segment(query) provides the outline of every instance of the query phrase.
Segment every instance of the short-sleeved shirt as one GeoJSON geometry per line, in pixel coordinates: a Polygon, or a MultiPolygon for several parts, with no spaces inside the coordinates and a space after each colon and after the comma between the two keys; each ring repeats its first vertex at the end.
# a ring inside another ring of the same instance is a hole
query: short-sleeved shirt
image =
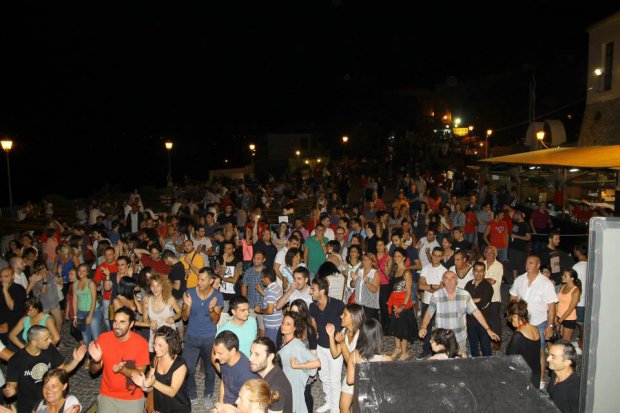
{"type": "Polygon", "coordinates": [[[223,331],[231,331],[239,338],[239,350],[248,357],[250,357],[251,346],[257,335],[257,323],[255,317],[251,316],[241,326],[234,323],[232,319],[225,323],[217,330],[217,334],[223,331]]]}
{"type": "Polygon", "coordinates": [[[243,284],[247,285],[247,297],[250,305],[250,309],[254,309],[255,306],[258,305],[262,307],[263,297],[256,289],[256,285],[261,285],[261,278],[262,270],[258,270],[254,267],[249,267],[245,272],[242,279],[243,284]]]}
{"type": "Polygon", "coordinates": [[[487,261],[484,261],[486,268],[485,278],[495,280],[495,283],[492,285],[494,293],[492,298],[492,302],[501,302],[501,286],[503,277],[503,273],[504,267],[499,261],[495,260],[490,266],[487,261]]]}
{"type": "Polygon", "coordinates": [[[556,378],[555,372],[552,372],[547,391],[551,399],[559,409],[561,412],[574,413],[579,413],[580,379],[575,373],[571,374],[568,378],[563,381],[556,384],[555,382],[556,378]]]}
{"type": "Polygon", "coordinates": [[[456,298],[450,299],[445,288],[442,288],[432,294],[431,300],[427,311],[431,317],[435,314],[435,327],[438,328],[450,329],[454,331],[457,342],[464,342],[467,338],[467,332],[465,315],[475,313],[477,308],[470,294],[466,291],[456,287],[456,298]]]}
{"type": "Polygon", "coordinates": [[[224,403],[234,405],[236,402],[238,397],[239,391],[245,382],[257,378],[261,378],[256,374],[251,372],[249,360],[243,353],[239,353],[241,358],[232,366],[225,364],[221,364],[221,374],[224,385],[224,403]]]}
{"type": "MultiPolygon", "coordinates": [[[[104,262],[98,266],[95,272],[93,279],[97,285],[105,281],[106,277],[102,270],[104,268],[108,270],[110,274],[117,273],[118,271],[118,267],[116,261],[111,263],[104,262]]],[[[103,290],[103,300],[111,300],[111,296],[112,292],[111,290],[103,290]]]]}
{"type": "Polygon", "coordinates": [[[171,267],[167,265],[163,259],[156,260],[145,254],[141,254],[141,262],[144,267],[150,266],[153,270],[153,271],[160,274],[169,275],[171,267]]]}
{"type": "MultiPolygon", "coordinates": [[[[512,235],[525,236],[531,232],[528,224],[524,221],[522,222],[514,222],[512,229],[512,235]]],[[[512,238],[511,236],[511,240],[508,248],[520,251],[527,251],[527,241],[522,239],[512,238]]]]}
{"type": "MultiPolygon", "coordinates": [[[[441,284],[444,274],[447,270],[444,266],[440,264],[439,266],[433,268],[432,264],[428,264],[421,269],[420,276],[425,277],[427,285],[434,285],[441,284]]],[[[428,291],[424,291],[423,299],[423,303],[429,304],[431,299],[432,293],[428,291]]]]}
{"type": "Polygon", "coordinates": [[[542,212],[537,209],[531,213],[530,218],[536,230],[544,230],[549,228],[550,215],[546,210],[542,212]]]}
{"type": "MultiPolygon", "coordinates": [[[[287,303],[291,303],[297,299],[301,299],[306,302],[306,303],[309,307],[311,305],[313,301],[311,296],[310,291],[311,290],[309,286],[304,290],[301,290],[295,289],[291,295],[290,295],[288,300],[287,303]]],[[[290,287],[293,288],[295,287],[290,287]]]]}
{"type": "Polygon", "coordinates": [[[132,380],[121,374],[117,374],[113,372],[113,366],[124,360],[126,366],[130,368],[137,368],[149,365],[149,352],[148,343],[141,335],[131,332],[125,341],[121,341],[115,336],[113,331],[102,333],[98,338],[97,343],[101,348],[102,352],[103,370],[103,377],[101,383],[101,395],[115,399],[126,400],[136,400],[140,399],[144,396],[141,388],[135,385],[132,380]]]}
{"type": "Polygon", "coordinates": [[[275,282],[273,282],[264,290],[265,294],[263,298],[263,304],[262,308],[265,309],[267,308],[268,304],[273,304],[273,308],[274,310],[273,314],[262,314],[262,316],[266,329],[272,329],[279,328],[282,323],[283,316],[281,310],[276,309],[276,304],[279,299],[283,295],[282,288],[275,282]]]}
{"type": "Polygon", "coordinates": [[[430,264],[430,262],[427,256],[426,252],[426,248],[430,248],[431,254],[435,247],[440,247],[439,243],[435,240],[431,242],[428,241],[426,237],[424,237],[420,239],[419,259],[422,266],[423,267],[429,264],[430,264]]]}
{"type": "Polygon", "coordinates": [[[198,282],[198,273],[191,269],[190,263],[197,268],[202,268],[205,266],[203,256],[202,254],[194,251],[187,254],[181,257],[181,262],[183,262],[184,268],[190,272],[186,279],[187,283],[187,288],[192,288],[196,286],[198,282]]]}
{"type": "Polygon", "coordinates": [[[268,410],[277,411],[282,411],[285,413],[292,413],[292,388],[288,379],[282,370],[278,366],[274,366],[263,379],[270,385],[272,391],[277,391],[279,395],[278,401],[271,404],[268,410]]]}
{"type": "Polygon", "coordinates": [[[43,381],[43,376],[48,370],[59,367],[64,361],[62,356],[54,346],[50,345],[46,350],[42,350],[38,356],[33,356],[24,348],[15,353],[8,363],[7,381],[17,383],[17,387],[18,395],[22,395],[25,397],[18,397],[17,402],[17,409],[18,413],[31,413],[33,409],[43,397],[42,393],[43,381]]]}
{"type": "Polygon", "coordinates": [[[216,307],[224,307],[224,301],[221,292],[214,290],[212,292],[205,300],[199,298],[196,291],[197,287],[186,290],[192,300],[192,304],[190,312],[186,334],[190,336],[202,339],[203,338],[214,338],[216,335],[217,329],[216,325],[212,323],[209,311],[209,304],[213,297],[217,298],[216,307]]]}
{"type": "Polygon", "coordinates": [[[530,317],[530,323],[534,325],[539,325],[547,320],[548,304],[555,303],[558,301],[554,286],[552,282],[539,272],[539,273],[531,284],[532,285],[528,285],[528,274],[525,273],[516,278],[510,290],[510,295],[515,296],[528,303],[528,310],[530,317]]]}
{"type": "MultiPolygon", "coordinates": [[[[324,251],[320,242],[315,239],[315,237],[308,237],[305,242],[305,246],[308,250],[308,259],[307,266],[310,271],[316,273],[318,269],[326,260],[326,255],[324,251]]],[[[327,244],[328,240],[326,237],[323,237],[323,243],[327,244]]]]}
{"type": "Polygon", "coordinates": [[[328,298],[327,304],[324,310],[320,310],[317,302],[311,302],[309,309],[310,314],[314,319],[317,325],[318,345],[324,348],[330,348],[329,337],[327,334],[325,328],[328,323],[334,324],[336,332],[341,330],[341,318],[344,308],[344,303],[338,299],[328,298]]]}
{"type": "Polygon", "coordinates": [[[187,286],[186,278],[185,273],[185,269],[183,263],[179,261],[171,266],[168,276],[169,280],[173,285],[175,281],[180,281],[180,289],[172,289],[172,294],[176,300],[181,300],[186,290],[187,286]]]}

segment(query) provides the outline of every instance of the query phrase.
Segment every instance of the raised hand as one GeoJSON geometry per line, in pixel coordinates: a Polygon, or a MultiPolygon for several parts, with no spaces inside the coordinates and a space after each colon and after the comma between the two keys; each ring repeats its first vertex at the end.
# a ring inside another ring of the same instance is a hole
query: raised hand
{"type": "Polygon", "coordinates": [[[93,341],[93,342],[90,343],[88,347],[88,351],[93,362],[97,363],[101,361],[102,355],[102,351],[100,347],[97,343],[93,341]]]}
{"type": "Polygon", "coordinates": [[[335,334],[335,341],[338,343],[343,343],[345,341],[345,337],[343,333],[341,332],[339,332],[335,334]]]}
{"type": "Polygon", "coordinates": [[[335,326],[331,323],[327,323],[325,328],[326,332],[327,333],[329,337],[332,337],[334,335],[335,331],[335,326]]]}
{"type": "Polygon", "coordinates": [[[120,361],[120,362],[114,365],[113,368],[112,367],[114,373],[119,373],[125,365],[126,364],[125,361],[120,361]]]}
{"type": "Polygon", "coordinates": [[[217,304],[217,297],[213,297],[210,301],[209,303],[209,307],[208,308],[210,312],[214,310],[217,304]]]}
{"type": "Polygon", "coordinates": [[[83,360],[87,352],[87,348],[85,344],[82,344],[74,350],[72,355],[74,360],[79,362],[79,361],[83,360]]]}
{"type": "Polygon", "coordinates": [[[191,307],[192,303],[192,299],[190,295],[187,293],[186,292],[183,296],[183,301],[186,306],[191,307]]]}

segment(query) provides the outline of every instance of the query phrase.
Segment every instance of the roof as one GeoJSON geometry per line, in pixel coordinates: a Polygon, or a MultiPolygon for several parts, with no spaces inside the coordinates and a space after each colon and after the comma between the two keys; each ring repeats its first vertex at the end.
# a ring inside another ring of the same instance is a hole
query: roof
{"type": "Polygon", "coordinates": [[[610,145],[608,146],[572,147],[562,148],[553,148],[484,159],[480,162],[538,165],[544,165],[568,167],[595,168],[603,168],[620,170],[620,145],[610,145]]]}

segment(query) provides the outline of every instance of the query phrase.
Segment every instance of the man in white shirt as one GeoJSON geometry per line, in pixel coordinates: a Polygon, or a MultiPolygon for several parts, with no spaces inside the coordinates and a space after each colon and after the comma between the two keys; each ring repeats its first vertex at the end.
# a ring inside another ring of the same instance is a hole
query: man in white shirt
{"type": "MultiPolygon", "coordinates": [[[[494,332],[501,336],[503,324],[503,319],[501,313],[501,287],[503,276],[504,267],[497,259],[497,251],[496,247],[492,245],[488,245],[484,251],[486,271],[485,278],[493,287],[493,294],[490,305],[488,322],[494,332]]],[[[499,350],[500,343],[494,342],[493,341],[492,346],[495,351],[499,350]]]]}
{"type": "Polygon", "coordinates": [[[428,229],[426,237],[422,237],[418,242],[416,246],[419,252],[419,258],[423,268],[431,262],[431,254],[435,247],[440,247],[440,245],[436,239],[436,232],[432,229],[428,229]]]}
{"type": "Polygon", "coordinates": [[[303,299],[309,306],[311,302],[312,304],[311,288],[308,282],[310,277],[310,273],[308,269],[304,267],[298,267],[293,273],[294,280],[293,284],[289,286],[288,290],[279,298],[276,304],[276,309],[280,310],[289,303],[291,303],[297,299],[303,299]]]}
{"type": "Polygon", "coordinates": [[[526,272],[517,278],[510,290],[510,301],[515,302],[521,300],[526,301],[528,305],[529,318],[530,323],[538,328],[540,333],[541,388],[544,384],[543,382],[546,363],[545,352],[545,340],[552,336],[556,310],[557,296],[552,282],[540,272],[540,258],[536,256],[529,256],[526,261],[526,272]]]}
{"type": "MultiPolygon", "coordinates": [[[[420,273],[419,288],[418,286],[419,291],[423,291],[422,306],[422,317],[423,319],[429,306],[432,294],[443,287],[442,281],[444,273],[448,270],[440,263],[443,256],[443,251],[441,247],[438,246],[433,249],[431,256],[431,262],[423,267],[420,273]]],[[[427,334],[424,338],[423,351],[417,358],[419,360],[424,359],[431,355],[430,339],[434,322],[434,316],[428,324],[428,330],[427,334]]]]}

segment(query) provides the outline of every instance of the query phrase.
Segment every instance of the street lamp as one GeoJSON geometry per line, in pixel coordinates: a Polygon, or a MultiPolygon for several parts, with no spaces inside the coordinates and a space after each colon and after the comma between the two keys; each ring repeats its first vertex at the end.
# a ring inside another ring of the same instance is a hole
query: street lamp
{"type": "Polygon", "coordinates": [[[454,124],[457,128],[461,123],[462,122],[461,118],[457,118],[454,120],[454,124]]]}
{"type": "Polygon", "coordinates": [[[299,151],[301,150],[296,150],[296,151],[295,153],[298,159],[299,160],[301,152],[299,151]]]}
{"type": "Polygon", "coordinates": [[[493,131],[490,129],[489,128],[486,132],[485,143],[485,158],[488,158],[488,140],[491,135],[492,135],[493,131]]]}
{"type": "Polygon", "coordinates": [[[471,124],[468,128],[470,133],[471,132],[472,132],[474,128],[473,124],[472,126],[471,124]]]}
{"type": "Polygon", "coordinates": [[[349,138],[348,136],[344,136],[342,137],[342,141],[345,145],[348,142],[349,138]]]}
{"type": "Polygon", "coordinates": [[[173,147],[173,142],[169,141],[165,141],[165,147],[168,153],[168,160],[169,168],[168,172],[167,181],[168,186],[172,186],[171,166],[171,151],[173,147]]]}
{"type": "Polygon", "coordinates": [[[9,153],[12,148],[13,142],[12,140],[7,138],[0,141],[2,148],[5,152],[6,153],[7,165],[8,188],[9,194],[9,207],[11,207],[12,209],[13,203],[12,192],[11,181],[10,168],[9,157],[9,153]]]}
{"type": "Polygon", "coordinates": [[[536,137],[539,142],[545,149],[549,149],[549,148],[544,142],[545,133],[544,130],[540,130],[536,132],[536,137]]]}

